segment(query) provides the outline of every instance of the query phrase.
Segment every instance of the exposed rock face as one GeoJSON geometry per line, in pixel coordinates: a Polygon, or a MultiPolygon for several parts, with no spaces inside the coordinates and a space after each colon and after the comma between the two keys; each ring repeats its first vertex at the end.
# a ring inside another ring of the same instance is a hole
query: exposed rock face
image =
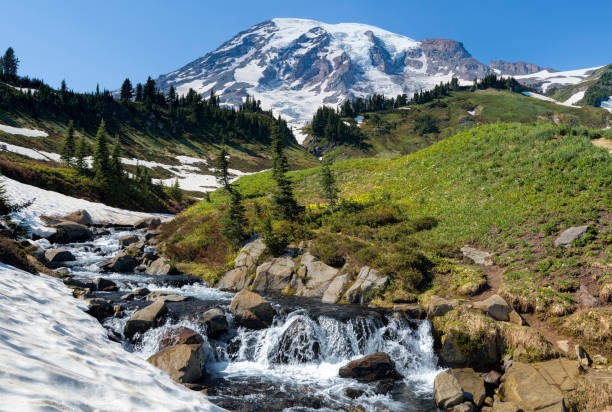
{"type": "Polygon", "coordinates": [[[345,294],[346,300],[352,303],[365,303],[364,295],[371,290],[385,286],[388,282],[387,276],[381,274],[376,270],[365,265],[360,271],[355,281],[345,294]]]}
{"type": "Polygon", "coordinates": [[[401,379],[401,376],[397,371],[393,362],[385,352],[378,352],[350,362],[339,370],[339,375],[344,378],[352,378],[362,382],[370,382],[385,379],[401,379]]]}
{"type": "Polygon", "coordinates": [[[496,320],[503,321],[513,321],[513,323],[523,324],[522,319],[519,314],[514,311],[513,307],[506,302],[501,296],[496,294],[491,296],[483,301],[475,302],[474,304],[474,308],[484,310],[491,317],[496,320]]]}
{"type": "Polygon", "coordinates": [[[56,229],[56,233],[53,234],[48,238],[51,243],[59,243],[61,244],[77,242],[84,242],[93,240],[93,234],[91,230],[85,226],[77,223],[66,221],[61,222],[53,225],[52,227],[56,229]]]}
{"type": "Polygon", "coordinates": [[[296,267],[295,262],[289,258],[281,258],[283,257],[270,260],[257,267],[256,274],[252,287],[252,291],[263,292],[281,292],[289,287],[296,267]]]}
{"type": "Polygon", "coordinates": [[[137,229],[154,229],[160,226],[161,224],[161,219],[157,217],[147,217],[149,218],[144,218],[138,221],[133,225],[137,229]]]}
{"type": "Polygon", "coordinates": [[[52,263],[71,261],[75,261],[75,258],[71,252],[64,249],[50,249],[45,251],[44,255],[47,260],[52,263]]]}
{"type": "Polygon", "coordinates": [[[121,253],[110,260],[100,263],[99,266],[103,271],[107,271],[125,273],[133,272],[135,268],[139,265],[139,261],[134,257],[125,253],[121,253]]]}
{"type": "Polygon", "coordinates": [[[512,402],[522,409],[527,410],[565,411],[563,400],[565,391],[574,390],[577,386],[577,380],[580,374],[580,368],[578,362],[561,358],[545,362],[530,364],[515,361],[502,377],[502,383],[500,387],[500,392],[503,396],[504,401],[512,402]]]}
{"type": "Polygon", "coordinates": [[[65,220],[74,222],[82,225],[89,226],[93,225],[93,221],[90,214],[85,210],[78,210],[76,211],[71,213],[63,218],[65,220]]]}
{"type": "Polygon", "coordinates": [[[338,269],[331,267],[320,261],[308,252],[306,252],[302,257],[300,266],[297,272],[298,282],[297,292],[296,294],[300,296],[317,297],[323,296],[324,292],[328,287],[338,272],[338,269]]]}
{"type": "Polygon", "coordinates": [[[171,346],[182,344],[199,344],[203,343],[203,338],[196,332],[191,329],[184,327],[178,327],[178,328],[169,330],[161,337],[160,342],[160,349],[164,349],[171,346]]]}
{"type": "Polygon", "coordinates": [[[490,70],[488,67],[474,59],[465,49],[462,43],[449,39],[432,38],[421,41],[421,47],[427,60],[427,73],[432,74],[439,73],[449,69],[447,67],[453,67],[455,75],[460,78],[472,80],[476,77],[481,78],[489,74],[490,70]]]}
{"type": "Polygon", "coordinates": [[[458,405],[463,402],[464,396],[461,386],[455,377],[448,371],[444,371],[437,375],[434,381],[434,397],[436,405],[440,408],[445,409],[449,409],[456,405],[458,405]]]}
{"type": "Polygon", "coordinates": [[[147,274],[154,275],[179,275],[180,273],[171,263],[169,260],[163,257],[160,257],[148,265],[145,271],[147,274]]]}
{"type": "Polygon", "coordinates": [[[160,326],[161,319],[167,314],[167,308],[164,301],[160,300],[155,302],[148,306],[135,312],[127,322],[124,329],[124,336],[131,340],[136,333],[144,333],[151,328],[160,326]]]}
{"type": "Polygon", "coordinates": [[[234,316],[237,324],[252,329],[262,329],[270,326],[276,313],[269,302],[257,294],[246,290],[242,290],[233,297],[229,310],[234,316]]]}
{"type": "Polygon", "coordinates": [[[327,303],[336,303],[340,300],[343,291],[350,281],[348,275],[344,274],[334,278],[325,291],[322,298],[322,302],[327,303]]]}
{"type": "Polygon", "coordinates": [[[248,268],[245,266],[241,266],[243,267],[236,268],[226,272],[217,284],[217,288],[224,290],[237,291],[248,288],[249,284],[251,283],[251,279],[248,268]]]}
{"type": "Polygon", "coordinates": [[[164,349],[149,358],[148,361],[155,366],[164,371],[175,381],[179,383],[194,383],[200,380],[205,376],[204,359],[204,353],[201,344],[179,344],[164,349]]]}
{"type": "Polygon", "coordinates": [[[217,338],[223,334],[228,330],[228,323],[225,314],[223,310],[219,308],[214,308],[205,312],[200,319],[200,321],[207,325],[207,329],[208,335],[213,338],[217,338]]]}
{"type": "Polygon", "coordinates": [[[258,237],[255,239],[248,242],[240,251],[234,262],[234,267],[246,267],[250,269],[255,268],[260,257],[266,249],[266,246],[262,239],[258,237]]]}
{"type": "Polygon", "coordinates": [[[224,275],[216,285],[219,289],[226,290],[237,291],[248,288],[252,280],[250,275],[255,269],[257,263],[266,248],[265,244],[261,238],[256,238],[248,242],[240,251],[234,262],[234,269],[227,272],[224,275]]]}
{"type": "Polygon", "coordinates": [[[486,396],[486,392],[483,378],[471,368],[462,368],[460,369],[453,369],[449,371],[455,378],[461,387],[462,389],[464,398],[472,400],[477,407],[481,407],[486,396]]]}
{"type": "Polygon", "coordinates": [[[137,235],[129,234],[123,236],[119,238],[119,243],[122,248],[128,247],[130,245],[139,241],[139,237],[137,235]]]}
{"type": "Polygon", "coordinates": [[[507,61],[501,60],[494,61],[492,60],[489,65],[493,69],[497,70],[503,75],[508,75],[512,76],[521,75],[533,74],[541,71],[546,70],[553,72],[554,70],[547,68],[542,67],[536,64],[521,61],[512,63],[507,61]]]}
{"type": "Polygon", "coordinates": [[[461,248],[461,252],[462,252],[464,256],[470,259],[475,263],[480,265],[489,266],[493,265],[493,255],[488,252],[479,250],[466,245],[461,248]]]}
{"type": "Polygon", "coordinates": [[[435,295],[432,295],[430,299],[427,312],[428,318],[432,319],[431,318],[439,316],[443,316],[450,311],[456,308],[459,302],[456,299],[448,300],[435,295]]]}
{"type": "Polygon", "coordinates": [[[560,236],[554,241],[554,246],[563,246],[569,248],[572,242],[576,240],[580,239],[586,235],[589,228],[586,224],[585,226],[571,227],[562,232],[560,236]]]}

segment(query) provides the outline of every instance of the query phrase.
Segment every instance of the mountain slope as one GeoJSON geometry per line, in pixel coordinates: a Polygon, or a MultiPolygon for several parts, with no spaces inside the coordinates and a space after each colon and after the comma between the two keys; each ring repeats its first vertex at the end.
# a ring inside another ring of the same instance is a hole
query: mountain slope
{"type": "Polygon", "coordinates": [[[560,101],[565,101],[574,104],[581,104],[598,107],[612,108],[609,102],[612,101],[612,64],[593,70],[581,81],[577,83],[551,89],[548,96],[560,101]]]}

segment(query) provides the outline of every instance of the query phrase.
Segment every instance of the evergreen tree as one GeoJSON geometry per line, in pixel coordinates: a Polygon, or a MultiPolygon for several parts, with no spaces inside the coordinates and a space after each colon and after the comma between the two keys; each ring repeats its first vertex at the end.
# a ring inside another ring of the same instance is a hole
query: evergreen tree
{"type": "Polygon", "coordinates": [[[9,47],[2,58],[2,65],[1,70],[3,75],[9,78],[16,78],[19,64],[19,60],[16,56],[14,51],[12,47],[9,47]]]}
{"type": "Polygon", "coordinates": [[[121,86],[120,99],[124,101],[128,101],[132,99],[133,95],[133,88],[131,82],[128,77],[126,78],[121,86]]]}
{"type": "Polygon", "coordinates": [[[80,137],[77,147],[75,158],[75,167],[79,173],[83,173],[87,168],[86,158],[89,153],[89,147],[84,138],[80,137]]]}
{"type": "Polygon", "coordinates": [[[248,222],[245,216],[246,210],[242,203],[242,196],[238,190],[234,188],[231,191],[231,198],[229,207],[221,222],[221,232],[233,247],[237,248],[246,237],[245,226],[247,226],[248,222]]]}
{"type": "Polygon", "coordinates": [[[120,180],[124,177],[124,173],[121,161],[121,148],[119,138],[117,138],[111,154],[109,166],[110,168],[110,174],[114,180],[120,180]]]}
{"type": "Polygon", "coordinates": [[[109,155],[106,137],[106,133],[104,119],[100,123],[96,136],[93,155],[93,171],[97,180],[104,181],[111,177],[109,155]]]}
{"type": "Polygon", "coordinates": [[[69,123],[66,133],[62,149],[61,155],[61,159],[67,166],[71,166],[76,153],[75,141],[74,136],[74,131],[73,122],[72,119],[69,123]]]}
{"type": "Polygon", "coordinates": [[[175,89],[173,85],[171,85],[169,89],[167,97],[167,101],[168,105],[172,106],[173,105],[176,103],[176,98],[177,98],[175,89]]]}
{"type": "Polygon", "coordinates": [[[149,76],[143,88],[143,100],[152,103],[156,101],[156,88],[155,81],[149,76]]]}
{"type": "Polygon", "coordinates": [[[178,202],[182,202],[183,194],[180,188],[180,186],[177,178],[172,186],[171,186],[169,191],[170,197],[178,202]]]}
{"type": "Polygon", "coordinates": [[[215,161],[215,172],[217,181],[226,191],[231,191],[230,179],[228,169],[229,165],[228,158],[228,153],[223,142],[215,161]]]}
{"type": "Polygon", "coordinates": [[[338,197],[338,190],[336,186],[336,182],[331,169],[331,161],[325,159],[321,171],[321,185],[323,190],[322,194],[324,198],[328,200],[330,208],[332,208],[336,205],[338,197]]]}
{"type": "Polygon", "coordinates": [[[137,83],[135,94],[135,101],[138,102],[142,102],[143,100],[143,87],[141,83],[137,83]]]}
{"type": "Polygon", "coordinates": [[[274,191],[272,199],[276,213],[283,219],[294,219],[301,213],[302,209],[298,204],[294,196],[292,183],[286,175],[288,171],[288,162],[283,151],[283,143],[278,125],[275,123],[272,127],[271,133],[273,157],[273,169],[272,174],[276,184],[276,190],[274,191]]]}

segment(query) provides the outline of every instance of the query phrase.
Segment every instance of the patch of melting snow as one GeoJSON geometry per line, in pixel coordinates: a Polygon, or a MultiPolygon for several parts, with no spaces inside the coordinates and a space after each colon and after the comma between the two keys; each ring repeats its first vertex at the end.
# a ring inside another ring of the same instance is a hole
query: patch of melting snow
{"type": "Polygon", "coordinates": [[[21,128],[0,124],[0,131],[15,135],[21,135],[29,137],[48,137],[48,133],[40,130],[21,128]]]}
{"type": "Polygon", "coordinates": [[[224,411],[209,402],[200,392],[192,391],[174,382],[163,372],[136,355],[125,351],[120,344],[112,342],[107,338],[107,332],[95,319],[84,312],[87,308],[83,302],[72,297],[71,291],[58,279],[44,275],[34,275],[0,263],[0,361],[3,366],[0,375],[0,396],[3,409],[14,411],[84,410],[107,411],[224,411]]]}

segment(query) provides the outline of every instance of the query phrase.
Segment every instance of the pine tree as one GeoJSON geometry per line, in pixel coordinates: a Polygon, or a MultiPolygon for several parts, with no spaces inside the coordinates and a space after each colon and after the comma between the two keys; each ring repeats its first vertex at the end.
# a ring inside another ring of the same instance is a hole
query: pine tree
{"type": "Polygon", "coordinates": [[[87,168],[86,158],[89,153],[89,147],[84,138],[81,137],[77,146],[75,158],[75,167],[79,173],[84,173],[87,168]]]}
{"type": "Polygon", "coordinates": [[[131,82],[128,77],[126,78],[123,83],[121,87],[120,98],[123,101],[128,101],[132,99],[133,95],[133,88],[131,82]]]}
{"type": "Polygon", "coordinates": [[[143,100],[148,102],[151,103],[155,102],[156,90],[156,88],[155,81],[149,76],[143,88],[143,100]]]}
{"type": "Polygon", "coordinates": [[[68,126],[65,137],[61,154],[61,159],[67,166],[71,166],[76,153],[75,141],[74,136],[74,132],[73,121],[71,120],[68,126]]]}
{"type": "Polygon", "coordinates": [[[3,75],[10,78],[16,78],[19,64],[19,60],[16,56],[14,51],[12,47],[9,47],[2,58],[2,65],[1,70],[3,75]]]}
{"type": "Polygon", "coordinates": [[[301,213],[302,209],[298,204],[294,196],[292,183],[286,175],[288,171],[288,162],[283,152],[283,144],[278,125],[274,123],[271,131],[273,158],[273,169],[272,174],[277,186],[273,194],[272,199],[276,213],[283,219],[294,219],[301,213]]]}
{"type": "Polygon", "coordinates": [[[135,94],[135,101],[138,102],[142,102],[143,100],[143,87],[141,83],[137,83],[135,94]]]}
{"type": "Polygon", "coordinates": [[[331,169],[331,161],[325,159],[321,171],[321,185],[323,190],[322,194],[324,198],[328,200],[330,208],[333,209],[337,202],[338,196],[338,190],[336,186],[336,182],[331,169]]]}
{"type": "Polygon", "coordinates": [[[245,226],[247,226],[248,222],[245,216],[246,210],[242,203],[242,196],[238,190],[234,188],[231,192],[231,200],[227,211],[221,221],[221,232],[233,247],[237,248],[246,237],[245,226]]]}
{"type": "Polygon", "coordinates": [[[93,169],[96,179],[100,181],[105,181],[111,176],[110,169],[109,155],[106,137],[106,133],[104,120],[102,120],[97,131],[93,155],[93,169]]]}
{"type": "Polygon", "coordinates": [[[172,186],[171,186],[169,191],[170,197],[178,202],[182,202],[183,194],[180,188],[180,186],[177,178],[172,186]]]}
{"type": "Polygon", "coordinates": [[[175,89],[173,85],[171,85],[169,89],[167,97],[167,101],[168,105],[172,106],[173,105],[176,103],[176,98],[177,98],[175,89]]]}
{"type": "Polygon", "coordinates": [[[124,173],[121,161],[121,148],[119,138],[117,138],[111,154],[109,166],[110,168],[110,174],[112,178],[118,181],[124,177],[124,173]]]}
{"type": "Polygon", "coordinates": [[[216,177],[218,184],[222,186],[227,192],[231,191],[230,179],[228,169],[229,165],[228,158],[228,153],[223,142],[215,161],[215,171],[216,177]]]}

